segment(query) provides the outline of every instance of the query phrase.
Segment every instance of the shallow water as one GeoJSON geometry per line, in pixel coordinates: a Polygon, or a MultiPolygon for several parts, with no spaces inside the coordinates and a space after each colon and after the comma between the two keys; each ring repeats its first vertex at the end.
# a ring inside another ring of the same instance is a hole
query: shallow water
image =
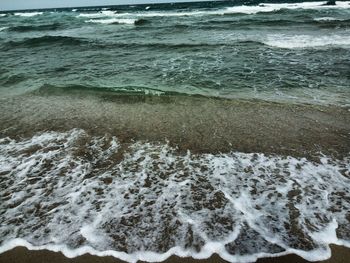
{"type": "Polygon", "coordinates": [[[310,260],[325,259],[329,254],[328,243],[348,245],[350,236],[349,221],[350,200],[348,194],[350,159],[334,160],[322,155],[318,163],[301,158],[233,152],[226,154],[179,154],[168,145],[136,142],[124,148],[115,137],[91,137],[82,130],[73,130],[66,133],[50,132],[35,136],[31,139],[18,141],[4,138],[0,140],[0,173],[2,177],[1,188],[1,222],[2,250],[28,242],[34,246],[54,249],[58,247],[68,255],[78,255],[81,249],[96,254],[113,255],[129,261],[164,259],[173,253],[201,258],[217,253],[223,258],[233,262],[248,262],[265,255],[295,252],[310,260]]]}

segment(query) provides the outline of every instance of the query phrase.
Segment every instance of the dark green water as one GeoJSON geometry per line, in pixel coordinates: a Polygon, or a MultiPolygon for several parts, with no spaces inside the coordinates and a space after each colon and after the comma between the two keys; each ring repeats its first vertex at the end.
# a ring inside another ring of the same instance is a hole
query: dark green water
{"type": "Polygon", "coordinates": [[[13,12],[0,16],[0,93],[5,94],[17,94],[51,86],[70,89],[76,88],[103,89],[158,94],[170,92],[232,98],[254,98],[270,100],[343,105],[348,105],[350,96],[350,2],[338,2],[337,6],[323,7],[321,2],[290,4],[267,4],[258,6],[252,1],[248,7],[238,2],[210,2],[189,4],[138,6],[52,10],[25,13],[13,12]]]}

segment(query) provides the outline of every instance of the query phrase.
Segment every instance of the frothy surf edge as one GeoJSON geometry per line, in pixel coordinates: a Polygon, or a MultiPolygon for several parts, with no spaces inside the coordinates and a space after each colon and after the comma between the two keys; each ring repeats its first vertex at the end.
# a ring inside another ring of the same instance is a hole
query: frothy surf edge
{"type": "MultiPolygon", "coordinates": [[[[32,251],[46,250],[54,252],[61,252],[66,258],[75,258],[87,254],[100,257],[112,256],[113,257],[127,262],[134,263],[139,261],[152,262],[162,262],[173,256],[177,256],[183,258],[191,257],[200,260],[207,259],[216,253],[218,253],[217,249],[208,250],[200,254],[193,254],[189,251],[185,251],[179,247],[174,247],[167,252],[162,254],[144,251],[140,253],[131,254],[115,251],[99,251],[87,246],[76,249],[71,249],[63,245],[54,245],[34,246],[23,239],[18,238],[9,241],[0,247],[0,254],[7,252],[18,247],[24,247],[32,251]]],[[[254,262],[262,258],[274,258],[288,255],[295,254],[309,261],[321,261],[329,259],[331,256],[331,250],[329,249],[327,253],[320,255],[318,250],[312,251],[313,256],[310,257],[310,252],[306,254],[304,251],[292,249],[291,250],[276,254],[261,253],[244,258],[240,257],[236,260],[232,260],[232,257],[226,257],[220,253],[219,256],[223,259],[235,263],[245,263],[254,262]]],[[[338,242],[333,244],[335,245],[344,246],[350,249],[350,246],[343,245],[343,242],[338,242]]]]}
{"type": "Polygon", "coordinates": [[[121,149],[117,138],[99,137],[88,138],[83,130],[73,130],[66,133],[42,133],[28,140],[17,141],[6,138],[0,139],[0,161],[5,183],[12,180],[12,188],[5,188],[14,194],[10,200],[6,198],[7,194],[1,193],[5,198],[1,209],[7,208],[3,218],[11,220],[19,213],[27,216],[36,195],[40,200],[45,216],[28,223],[28,227],[39,226],[33,233],[26,226],[16,225],[21,232],[28,231],[26,239],[14,237],[3,224],[0,228],[2,233],[8,233],[0,247],[0,254],[21,245],[31,250],[48,250],[62,253],[70,259],[87,253],[98,256],[112,256],[128,262],[144,261],[161,262],[173,255],[205,260],[215,253],[229,262],[251,262],[263,257],[272,257],[296,254],[310,261],[323,260],[331,257],[329,243],[350,247],[350,242],[338,237],[336,231],[340,226],[346,239],[349,233],[346,224],[347,203],[337,206],[337,193],[342,193],[349,183],[349,159],[334,161],[326,157],[321,157],[320,163],[313,163],[305,159],[238,153],[225,154],[179,155],[169,146],[137,142],[130,146],[131,151],[124,154],[122,160],[116,163],[114,154],[121,149]],[[166,233],[159,230],[150,231],[151,239],[138,234],[147,224],[126,225],[118,220],[118,211],[134,216],[140,212],[132,203],[140,199],[151,205],[149,212],[140,214],[147,221],[153,219],[171,225],[174,221],[162,217],[172,211],[175,205],[178,219],[185,228],[176,224],[175,243],[162,252],[154,252],[152,243],[166,233]],[[290,233],[270,233],[269,225],[272,219],[264,218],[265,213],[270,214],[280,221],[273,227],[280,227],[284,231],[283,224],[288,223],[288,210],[284,209],[290,205],[297,208],[300,213],[297,221],[306,241],[314,244],[306,250],[298,249],[293,238],[289,240],[290,233]],[[127,232],[131,240],[126,239],[134,249],[127,253],[111,247],[105,227],[112,227],[116,235],[127,232]],[[188,225],[193,236],[204,240],[199,249],[187,248],[182,242],[188,225]],[[73,239],[64,243],[64,235],[69,235],[72,230],[86,240],[82,244],[68,245],[73,239]],[[253,237],[259,238],[245,254],[233,242],[248,242],[253,237]],[[64,223],[58,230],[54,223],[66,215],[74,222],[68,224],[71,228],[66,231],[64,223]],[[52,235],[46,238],[41,225],[49,216],[52,235]],[[232,229],[221,228],[223,213],[232,218],[232,229]],[[210,218],[216,222],[218,215],[220,223],[212,229],[204,227],[210,218]],[[96,213],[91,210],[96,199],[101,201],[102,211],[96,213]],[[77,204],[82,210],[76,215],[69,216],[77,204]],[[82,220],[85,210],[92,212],[88,221],[82,220]],[[210,198],[211,193],[221,193],[220,201],[210,198]],[[13,191],[25,181],[28,189],[13,191]],[[51,188],[50,196],[42,195],[41,189],[51,188]],[[152,205],[155,192],[164,191],[152,205]],[[102,195],[94,192],[97,187],[103,187],[102,195]],[[182,193],[183,198],[172,197],[177,193],[182,193]],[[128,228],[120,231],[112,225],[128,228]],[[100,165],[109,168],[105,171],[100,171],[100,165]],[[128,199],[122,198],[125,189],[128,195],[128,199]],[[329,207],[336,210],[327,216],[329,207]],[[100,179],[106,180],[106,185],[99,184],[100,179]],[[39,233],[44,235],[38,239],[34,236],[39,233]],[[274,194],[279,202],[274,204],[274,194]],[[40,243],[35,246],[29,240],[40,243]],[[88,156],[88,160],[83,160],[83,156],[88,156]],[[302,224],[312,224],[311,228],[302,224]],[[345,169],[344,175],[338,172],[345,169]],[[45,203],[49,210],[45,212],[45,203]],[[59,232],[63,240],[58,239],[59,232]],[[57,202],[64,202],[57,207],[57,202]],[[153,213],[160,213],[159,218],[153,213]],[[234,194],[237,189],[242,192],[234,194]],[[319,211],[322,216],[319,222],[319,211]]]}
{"type": "MultiPolygon", "coordinates": [[[[16,238],[5,242],[4,244],[0,246],[0,254],[2,254],[18,247],[24,247],[32,251],[47,250],[53,252],[59,252],[68,258],[75,258],[87,254],[100,257],[105,257],[109,256],[131,263],[135,263],[139,261],[150,262],[161,262],[165,261],[171,257],[176,256],[182,258],[191,258],[199,260],[209,259],[212,255],[217,254],[223,259],[229,262],[236,263],[246,263],[255,262],[259,259],[266,258],[275,258],[295,254],[311,262],[327,260],[332,257],[331,250],[329,246],[326,252],[318,250],[307,252],[300,250],[292,249],[276,254],[263,253],[232,259],[232,256],[227,256],[221,253],[221,249],[218,249],[214,243],[212,247],[208,246],[207,251],[202,251],[201,253],[193,254],[193,252],[184,250],[180,247],[175,247],[162,254],[149,251],[138,252],[133,254],[127,254],[127,253],[110,250],[106,251],[98,251],[88,246],[81,247],[77,249],[71,249],[64,245],[52,245],[34,246],[25,240],[20,238],[16,238]]],[[[326,244],[329,245],[335,245],[350,248],[350,243],[339,240],[338,241],[326,244]]]]}

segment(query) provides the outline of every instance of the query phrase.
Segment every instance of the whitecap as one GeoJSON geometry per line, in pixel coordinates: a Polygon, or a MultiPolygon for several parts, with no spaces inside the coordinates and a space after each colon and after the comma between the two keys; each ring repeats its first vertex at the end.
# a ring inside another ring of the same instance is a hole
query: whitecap
{"type": "Polygon", "coordinates": [[[289,49],[304,48],[309,48],[332,47],[336,46],[339,47],[350,47],[350,36],[346,35],[330,35],[326,36],[300,35],[283,35],[277,34],[275,35],[269,35],[266,40],[263,41],[263,43],[270,46],[289,49]]]}
{"type": "Polygon", "coordinates": [[[82,13],[77,16],[80,17],[95,18],[104,17],[112,17],[116,15],[118,13],[115,11],[104,10],[106,11],[102,11],[97,13],[82,13]]]}
{"type": "Polygon", "coordinates": [[[94,18],[103,17],[105,16],[101,13],[82,13],[80,14],[76,17],[81,17],[94,18]]]}
{"type": "Polygon", "coordinates": [[[5,30],[9,28],[10,27],[0,27],[0,32],[5,30]]]}
{"type": "Polygon", "coordinates": [[[319,18],[314,18],[314,21],[322,21],[320,22],[326,21],[324,22],[331,21],[344,21],[344,19],[337,18],[333,17],[317,17],[319,18]]]}
{"type": "Polygon", "coordinates": [[[153,11],[141,12],[125,13],[121,13],[117,14],[109,13],[108,16],[125,16],[148,17],[169,17],[192,16],[220,15],[231,14],[252,14],[277,11],[283,9],[291,9],[289,10],[298,9],[350,9],[350,1],[346,1],[344,2],[337,2],[337,5],[333,6],[325,6],[324,3],[326,2],[311,2],[293,3],[273,4],[267,3],[263,3],[259,5],[253,6],[245,6],[247,5],[229,7],[216,10],[209,10],[203,11],[199,10],[189,11],[180,11],[176,12],[164,11],[153,11]]]}
{"type": "Polygon", "coordinates": [[[272,12],[277,11],[283,9],[291,9],[289,10],[298,9],[350,9],[350,1],[346,1],[342,2],[338,1],[336,6],[329,6],[325,5],[324,6],[325,2],[313,2],[291,3],[276,4],[266,3],[262,3],[256,6],[236,6],[227,8],[225,13],[236,13],[251,14],[255,14],[261,12],[272,12]]]}
{"type": "Polygon", "coordinates": [[[44,13],[42,12],[28,12],[24,13],[14,13],[14,15],[24,17],[31,17],[41,15],[44,13]]]}
{"type": "Polygon", "coordinates": [[[125,19],[112,18],[108,19],[92,19],[86,22],[94,23],[107,24],[128,24],[132,25],[135,24],[136,21],[137,23],[137,19],[125,19]]]}

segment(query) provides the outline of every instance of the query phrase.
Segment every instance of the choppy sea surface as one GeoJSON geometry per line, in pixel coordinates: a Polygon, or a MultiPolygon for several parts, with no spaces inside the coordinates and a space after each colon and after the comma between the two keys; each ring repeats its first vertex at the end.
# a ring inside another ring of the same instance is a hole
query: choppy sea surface
{"type": "MultiPolygon", "coordinates": [[[[114,135],[90,136],[81,128],[63,132],[47,131],[28,138],[0,137],[0,253],[19,245],[34,249],[47,249],[63,252],[66,256],[73,257],[89,252],[100,256],[111,255],[130,262],[139,260],[160,261],[172,255],[206,258],[214,253],[231,262],[252,262],[258,258],[295,253],[309,260],[321,260],[330,256],[329,243],[350,247],[350,158],[336,159],[320,154],[318,161],[297,157],[258,153],[229,152],[223,154],[180,152],[166,143],[133,141],[126,149],[114,135]]],[[[313,104],[346,108],[350,106],[350,1],[337,1],[336,6],[327,6],[322,2],[261,3],[257,1],[220,1],[197,3],[99,7],[0,12],[0,97],[24,96],[38,90],[49,93],[53,91],[103,91],[154,96],[171,95],[198,95],[231,99],[253,99],[291,104],[313,104]]]]}
{"type": "Polygon", "coordinates": [[[0,14],[0,48],[1,52],[0,79],[1,91],[19,93],[44,87],[48,85],[69,88],[87,88],[134,92],[197,94],[230,98],[254,98],[279,101],[349,105],[350,47],[350,1],[338,2],[336,6],[322,6],[322,2],[263,4],[258,2],[242,3],[238,1],[225,1],[215,3],[173,4],[95,8],[88,8],[4,13],[0,14]]]}

